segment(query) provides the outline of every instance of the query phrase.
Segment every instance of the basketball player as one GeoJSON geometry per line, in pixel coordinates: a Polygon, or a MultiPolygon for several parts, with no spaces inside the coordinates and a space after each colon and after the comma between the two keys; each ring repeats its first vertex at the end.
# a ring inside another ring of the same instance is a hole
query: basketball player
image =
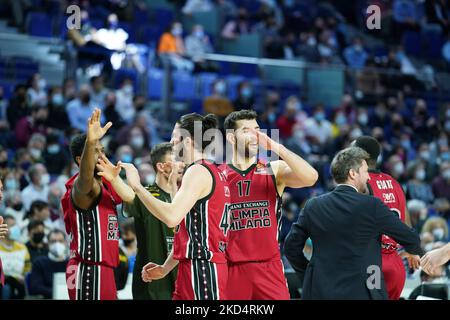
{"type": "MultiPolygon", "coordinates": [[[[381,172],[377,168],[377,159],[381,151],[381,146],[375,138],[368,136],[361,136],[354,141],[353,145],[361,148],[371,155],[368,161],[369,171],[368,190],[370,194],[380,199],[387,206],[391,209],[392,213],[396,215],[405,223],[406,215],[406,202],[404,193],[399,183],[389,175],[381,172]]],[[[402,259],[398,253],[399,246],[394,240],[384,234],[382,237],[382,269],[388,294],[389,300],[397,300],[399,299],[405,283],[406,278],[406,274],[402,259]]],[[[412,259],[410,255],[406,253],[404,255],[407,257],[411,267],[415,269],[419,268],[418,259],[412,259]]]]}
{"type": "Polygon", "coordinates": [[[227,257],[229,261],[229,279],[227,289],[227,298],[235,300],[262,299],[279,300],[285,300],[290,299],[281,259],[278,239],[280,226],[282,197],[285,187],[299,188],[313,185],[319,177],[317,171],[300,157],[259,131],[256,112],[249,110],[239,110],[228,115],[224,124],[225,130],[231,130],[227,134],[227,141],[231,143],[233,147],[232,163],[221,166],[229,184],[231,195],[231,220],[229,244],[227,248],[227,257]],[[258,143],[266,149],[277,153],[283,160],[274,161],[266,163],[258,159],[258,143]]]}
{"type": "MultiPolygon", "coordinates": [[[[70,238],[70,258],[66,271],[69,299],[108,300],[117,299],[117,294],[114,275],[114,269],[119,263],[119,252],[118,247],[119,233],[116,207],[122,200],[115,190],[116,186],[128,187],[123,181],[116,179],[113,185],[97,174],[96,166],[99,157],[104,157],[104,152],[100,140],[106,133],[111,126],[111,121],[102,127],[100,123],[101,111],[97,108],[88,120],[87,127],[87,134],[80,135],[74,138],[70,146],[73,159],[79,167],[79,172],[69,179],[66,185],[66,192],[61,201],[65,220],[66,231],[70,238]]],[[[123,199],[130,201],[132,197],[123,199]]]]}
{"type": "Polygon", "coordinates": [[[205,159],[204,150],[212,142],[202,138],[207,130],[217,128],[217,119],[211,114],[204,116],[193,113],[182,116],[173,130],[171,142],[173,146],[175,155],[182,153],[181,159],[188,167],[182,179],[181,185],[172,202],[168,203],[159,200],[152,196],[140,183],[138,172],[135,167],[129,164],[121,164],[126,171],[128,183],[148,210],[170,228],[176,227],[173,250],[162,266],[151,262],[144,267],[142,274],[144,282],[164,278],[178,263],[178,272],[173,300],[213,300],[226,299],[226,287],[228,272],[225,248],[228,241],[228,231],[226,227],[229,223],[228,206],[230,194],[225,178],[215,163],[205,159]],[[194,135],[194,123],[201,124],[201,138],[194,135]]]}

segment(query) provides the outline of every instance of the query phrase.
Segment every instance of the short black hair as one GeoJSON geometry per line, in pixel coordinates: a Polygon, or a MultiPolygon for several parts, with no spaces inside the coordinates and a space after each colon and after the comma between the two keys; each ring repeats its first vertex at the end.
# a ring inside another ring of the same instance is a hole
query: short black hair
{"type": "Polygon", "coordinates": [[[355,140],[354,145],[355,147],[359,147],[366,151],[369,154],[370,158],[368,161],[369,166],[374,167],[372,166],[376,166],[377,160],[381,152],[381,146],[380,144],[374,137],[370,136],[360,136],[355,140]]]}
{"type": "Polygon", "coordinates": [[[202,152],[214,139],[209,140],[203,139],[205,132],[210,129],[214,129],[218,127],[218,121],[217,117],[213,114],[208,114],[204,116],[197,113],[191,113],[182,116],[179,121],[179,127],[185,130],[189,133],[191,138],[194,140],[194,144],[197,148],[201,147],[202,152]],[[195,141],[195,137],[194,133],[195,129],[195,122],[201,122],[201,134],[200,141],[195,141]]]}
{"type": "Polygon", "coordinates": [[[150,154],[151,162],[152,165],[155,171],[155,174],[157,171],[157,163],[160,163],[164,161],[164,158],[167,154],[172,152],[172,147],[171,143],[165,142],[163,143],[157,144],[157,145],[153,147],[150,154]]]}
{"type": "Polygon", "coordinates": [[[47,202],[40,200],[37,200],[33,201],[30,207],[30,209],[28,213],[28,216],[32,217],[35,211],[36,210],[40,211],[44,209],[49,207],[49,205],[47,202]]]}
{"type": "Polygon", "coordinates": [[[225,118],[224,125],[224,130],[231,129],[235,130],[236,128],[236,122],[240,120],[252,120],[257,119],[257,113],[253,110],[242,109],[242,110],[232,112],[225,118]]]}
{"type": "Polygon", "coordinates": [[[54,234],[58,234],[58,233],[63,235],[65,241],[66,239],[67,241],[66,234],[66,233],[59,229],[55,229],[57,228],[53,229],[49,232],[49,233],[47,237],[48,241],[49,241],[51,236],[54,234]]]}
{"type": "Polygon", "coordinates": [[[86,141],[86,134],[81,134],[76,136],[72,139],[72,140],[70,144],[70,149],[72,157],[75,163],[76,163],[76,157],[80,156],[81,158],[86,141]]]}
{"type": "Polygon", "coordinates": [[[348,178],[349,172],[352,169],[358,172],[362,165],[364,160],[367,161],[370,157],[368,153],[361,148],[357,147],[349,147],[337,153],[333,159],[331,163],[331,174],[333,178],[338,184],[346,182],[348,178]]]}
{"type": "Polygon", "coordinates": [[[38,227],[39,226],[45,227],[45,226],[43,222],[38,220],[32,219],[29,223],[27,227],[28,232],[29,232],[34,229],[38,227]]]}

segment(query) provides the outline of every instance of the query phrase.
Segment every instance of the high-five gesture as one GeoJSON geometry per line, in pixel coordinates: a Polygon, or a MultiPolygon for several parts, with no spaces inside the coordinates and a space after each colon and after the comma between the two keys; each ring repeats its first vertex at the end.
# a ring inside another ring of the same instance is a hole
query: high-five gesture
{"type": "Polygon", "coordinates": [[[112,124],[113,123],[109,122],[103,127],[102,127],[100,122],[101,116],[101,110],[96,108],[89,119],[88,118],[87,127],[87,140],[90,142],[94,142],[99,140],[105,135],[108,130],[112,125],[112,124]]]}
{"type": "Polygon", "coordinates": [[[101,154],[98,159],[97,165],[96,166],[98,170],[99,170],[98,175],[103,177],[110,182],[112,182],[119,174],[121,170],[121,162],[119,161],[116,166],[112,164],[107,157],[102,154],[101,154]]]}

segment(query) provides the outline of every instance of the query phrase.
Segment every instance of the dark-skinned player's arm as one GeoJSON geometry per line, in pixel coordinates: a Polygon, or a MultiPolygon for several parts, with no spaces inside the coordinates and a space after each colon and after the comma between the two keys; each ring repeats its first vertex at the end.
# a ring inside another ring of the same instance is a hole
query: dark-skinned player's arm
{"type": "Polygon", "coordinates": [[[199,164],[194,165],[189,168],[184,175],[181,186],[171,203],[164,202],[153,197],[141,184],[137,169],[131,164],[122,163],[121,165],[126,171],[128,185],[133,189],[136,194],[151,214],[164,223],[170,228],[177,226],[184,218],[192,208],[198,200],[206,196],[210,193],[212,186],[212,176],[206,168],[199,164]]]}
{"type": "Polygon", "coordinates": [[[118,162],[117,165],[113,165],[105,155],[100,155],[97,163],[98,175],[103,177],[110,182],[117,194],[118,194],[124,203],[132,204],[135,198],[135,194],[132,188],[125,183],[119,175],[121,170],[121,161],[118,162]]]}
{"type": "Polygon", "coordinates": [[[280,156],[283,160],[272,161],[271,164],[276,174],[277,184],[293,188],[309,187],[315,184],[318,178],[318,172],[307,162],[299,156],[286,148],[286,147],[270,138],[264,133],[253,129],[253,132],[257,134],[259,144],[267,150],[271,150],[280,156]]]}
{"type": "Polygon", "coordinates": [[[79,174],[74,183],[74,187],[72,193],[72,195],[76,205],[83,209],[87,209],[91,206],[92,202],[100,193],[100,187],[98,183],[96,183],[94,176],[94,170],[97,162],[98,152],[96,149],[98,141],[103,137],[112,125],[109,121],[103,128],[100,123],[101,111],[96,108],[87,122],[87,132],[85,145],[81,156],[79,174]]]}

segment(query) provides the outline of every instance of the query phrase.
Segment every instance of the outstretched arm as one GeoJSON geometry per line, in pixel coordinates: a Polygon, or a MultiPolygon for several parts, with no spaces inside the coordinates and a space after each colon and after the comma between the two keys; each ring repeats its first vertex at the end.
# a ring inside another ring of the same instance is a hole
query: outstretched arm
{"type": "Polygon", "coordinates": [[[212,177],[208,170],[201,165],[194,165],[187,170],[183,178],[181,188],[179,189],[171,203],[164,202],[153,197],[141,184],[137,170],[132,164],[120,164],[126,171],[128,183],[145,206],[155,217],[166,224],[170,228],[177,226],[184,218],[198,200],[206,196],[212,190],[212,177]]]}
{"type": "Polygon", "coordinates": [[[141,275],[144,282],[150,282],[154,280],[158,280],[163,278],[169,273],[178,265],[178,260],[173,259],[173,248],[163,265],[159,265],[152,262],[150,262],[143,267],[141,275]]]}
{"type": "Polygon", "coordinates": [[[439,267],[450,261],[450,243],[447,243],[446,245],[440,248],[427,252],[421,259],[421,265],[424,271],[430,275],[434,275],[437,273],[435,269],[439,267]]]}

